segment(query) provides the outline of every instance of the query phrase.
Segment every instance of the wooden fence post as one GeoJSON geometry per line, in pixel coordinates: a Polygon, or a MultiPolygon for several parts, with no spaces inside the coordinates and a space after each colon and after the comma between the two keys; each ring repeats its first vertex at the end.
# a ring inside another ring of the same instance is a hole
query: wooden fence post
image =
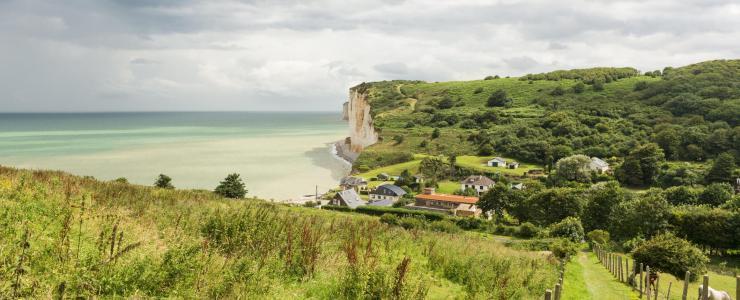
{"type": "Polygon", "coordinates": [[[639,266],[639,284],[640,298],[642,298],[643,294],[643,263],[640,263],[639,266]]]}
{"type": "Polygon", "coordinates": [[[618,256],[618,266],[619,274],[618,278],[620,282],[624,282],[623,271],[622,257],[620,256],[618,256]]]}
{"type": "Polygon", "coordinates": [[[650,267],[648,266],[646,266],[646,270],[645,272],[646,274],[645,279],[646,293],[646,298],[649,300],[650,300],[651,296],[650,283],[650,276],[651,278],[650,271],[650,267]]]}
{"type": "Polygon", "coordinates": [[[666,300],[669,300],[670,298],[670,294],[672,285],[672,281],[670,282],[669,283],[669,284],[666,296],[666,300]]]}
{"type": "Polygon", "coordinates": [[[561,285],[559,283],[555,285],[554,298],[554,300],[560,300],[561,289],[561,285]]]}
{"type": "Polygon", "coordinates": [[[684,285],[682,293],[682,300],[687,300],[687,296],[689,283],[691,271],[687,271],[685,276],[684,285]]]}
{"type": "MultiPolygon", "coordinates": [[[[629,264],[629,259],[625,259],[625,265],[627,277],[627,282],[628,280],[629,282],[629,277],[631,276],[629,264]]],[[[630,284],[632,283],[628,282],[628,285],[632,285],[630,284]]]]}
{"type": "Polygon", "coordinates": [[[545,293],[545,295],[544,299],[547,300],[552,300],[552,295],[551,297],[552,291],[549,289],[547,289],[545,293]]]}
{"type": "Polygon", "coordinates": [[[709,290],[708,292],[709,282],[709,277],[708,275],[704,275],[703,278],[703,283],[702,295],[702,300],[708,300],[709,290]]]}

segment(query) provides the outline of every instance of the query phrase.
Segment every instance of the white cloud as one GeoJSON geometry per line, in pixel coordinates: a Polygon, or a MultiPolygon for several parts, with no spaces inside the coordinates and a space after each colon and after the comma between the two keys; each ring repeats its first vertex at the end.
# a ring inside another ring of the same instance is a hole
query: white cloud
{"type": "Polygon", "coordinates": [[[740,5],[730,0],[587,1],[583,0],[554,1],[474,0],[446,1],[401,0],[375,1],[364,0],[278,1],[242,0],[134,0],[69,1],[35,0],[0,0],[0,88],[5,95],[0,100],[2,111],[200,110],[338,110],[350,86],[360,82],[401,78],[434,81],[476,79],[491,74],[518,75],[555,69],[600,66],[633,66],[645,71],[718,58],[736,58],[740,53],[740,5]]]}

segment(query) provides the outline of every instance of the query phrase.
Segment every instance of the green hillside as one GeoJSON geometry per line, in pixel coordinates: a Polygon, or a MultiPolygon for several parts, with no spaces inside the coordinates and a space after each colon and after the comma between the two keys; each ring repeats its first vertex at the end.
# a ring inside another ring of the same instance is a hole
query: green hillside
{"type": "Polygon", "coordinates": [[[223,199],[208,191],[171,190],[100,181],[51,171],[29,171],[0,167],[0,298],[93,298],[134,297],[286,299],[295,298],[339,299],[471,299],[534,299],[556,281],[556,263],[542,254],[512,250],[484,236],[464,233],[451,234],[392,226],[379,222],[377,217],[285,206],[254,199],[240,200],[223,199]]]}
{"type": "Polygon", "coordinates": [[[415,81],[392,81],[364,83],[356,88],[367,92],[375,125],[381,136],[381,141],[365,150],[355,164],[355,168],[373,168],[389,164],[385,159],[393,159],[397,162],[398,153],[425,154],[498,155],[511,157],[526,162],[548,166],[563,157],[578,153],[605,158],[626,156],[636,145],[651,142],[659,143],[669,160],[704,162],[723,152],[732,152],[736,159],[740,157],[740,60],[717,60],[642,74],[631,68],[599,68],[531,74],[517,78],[488,77],[484,80],[430,83],[415,81]],[[439,130],[439,137],[432,138],[435,128],[439,130]]]}

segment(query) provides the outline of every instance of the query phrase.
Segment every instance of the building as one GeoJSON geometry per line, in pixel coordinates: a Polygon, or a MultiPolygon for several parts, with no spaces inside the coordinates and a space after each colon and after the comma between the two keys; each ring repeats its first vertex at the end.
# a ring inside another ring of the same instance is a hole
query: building
{"type": "Polygon", "coordinates": [[[516,161],[512,161],[507,164],[507,168],[510,169],[516,169],[518,168],[520,164],[517,162],[516,161]]]}
{"type": "Polygon", "coordinates": [[[494,158],[488,161],[487,164],[490,167],[502,167],[506,166],[506,160],[500,157],[494,157],[494,158]]]}
{"type": "Polygon", "coordinates": [[[360,197],[354,189],[348,189],[339,192],[329,201],[329,205],[341,206],[345,206],[349,207],[353,209],[357,207],[366,204],[360,197]]]}
{"type": "Polygon", "coordinates": [[[416,196],[413,204],[406,206],[406,208],[418,210],[423,210],[450,214],[456,216],[464,216],[477,217],[481,215],[481,210],[477,208],[478,197],[463,196],[443,194],[436,194],[433,188],[425,188],[423,193],[416,196]]]}
{"type": "Polygon", "coordinates": [[[394,201],[390,200],[374,200],[376,201],[371,201],[366,205],[371,206],[390,207],[392,207],[394,203],[394,201]]]}
{"type": "Polygon", "coordinates": [[[609,172],[610,168],[608,163],[596,157],[592,157],[589,166],[590,169],[598,173],[604,173],[609,172]]]}
{"type": "Polygon", "coordinates": [[[363,178],[347,176],[347,177],[342,178],[340,181],[340,186],[342,190],[353,189],[358,192],[363,191],[367,189],[367,182],[363,178]]]}
{"type": "Polygon", "coordinates": [[[461,181],[461,190],[463,191],[469,188],[474,189],[479,195],[484,192],[491,188],[496,183],[491,179],[482,175],[472,175],[461,181]]]}
{"type": "Polygon", "coordinates": [[[414,180],[415,183],[420,184],[425,182],[425,178],[422,174],[418,174],[413,176],[414,180]]]}
{"type": "Polygon", "coordinates": [[[369,198],[371,201],[384,200],[398,201],[399,198],[407,193],[401,188],[395,185],[391,184],[384,184],[377,187],[376,189],[369,193],[369,198]]]}
{"type": "Polygon", "coordinates": [[[399,176],[396,176],[390,175],[386,173],[381,173],[377,175],[377,179],[383,181],[393,181],[398,180],[399,176]]]}
{"type": "Polygon", "coordinates": [[[525,188],[524,184],[520,182],[521,183],[511,183],[510,185],[511,189],[518,190],[523,190],[525,188]]]}

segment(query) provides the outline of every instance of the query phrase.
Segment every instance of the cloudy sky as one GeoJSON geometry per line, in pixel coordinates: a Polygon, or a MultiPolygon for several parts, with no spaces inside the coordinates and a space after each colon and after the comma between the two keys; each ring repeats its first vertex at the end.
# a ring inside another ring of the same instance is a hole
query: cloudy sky
{"type": "Polygon", "coordinates": [[[417,79],[433,81],[478,79],[490,74],[515,75],[559,69],[598,66],[629,66],[649,70],[720,58],[740,58],[740,2],[733,0],[581,1],[385,0],[269,0],[64,0],[0,0],[0,111],[129,111],[152,110],[339,110],[349,87],[361,82],[389,79],[417,79]]]}

